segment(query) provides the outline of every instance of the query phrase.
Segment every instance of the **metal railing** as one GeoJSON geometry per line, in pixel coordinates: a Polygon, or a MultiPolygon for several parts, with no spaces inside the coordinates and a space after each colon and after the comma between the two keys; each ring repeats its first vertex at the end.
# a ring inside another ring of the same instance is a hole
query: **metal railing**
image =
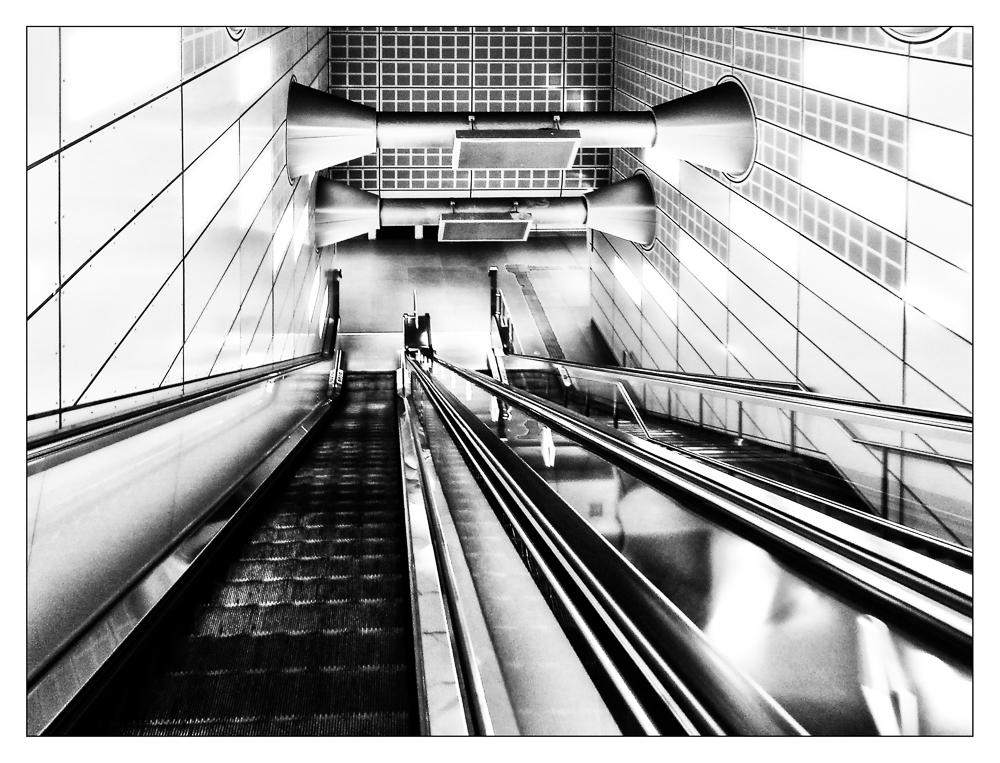
{"type": "Polygon", "coordinates": [[[948,543],[967,548],[971,546],[971,456],[972,416],[844,399],[814,393],[795,386],[731,379],[717,379],[643,369],[592,366],[568,361],[509,354],[503,359],[508,370],[541,370],[571,381],[585,405],[591,397],[593,383],[622,384],[649,430],[654,420],[696,426],[828,462],[869,506],[869,513],[948,543]]]}

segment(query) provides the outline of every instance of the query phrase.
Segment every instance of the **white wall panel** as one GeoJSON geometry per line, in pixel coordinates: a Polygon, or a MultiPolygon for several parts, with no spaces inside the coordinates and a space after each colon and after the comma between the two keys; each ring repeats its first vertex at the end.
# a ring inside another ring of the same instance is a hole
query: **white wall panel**
{"type": "Polygon", "coordinates": [[[243,368],[253,368],[271,362],[273,358],[273,326],[272,313],[273,307],[270,293],[255,326],[253,327],[246,353],[241,361],[243,368]]]}
{"type": "MultiPolygon", "coordinates": [[[[242,295],[240,289],[238,263],[234,261],[217,282],[217,287],[195,323],[193,318],[188,318],[187,328],[188,336],[185,346],[184,368],[185,380],[199,379],[209,375],[233,328],[242,295]]],[[[235,333],[235,356],[238,364],[239,352],[239,334],[235,333]]],[[[189,285],[191,280],[189,275],[187,279],[189,285]]]]}
{"type": "Polygon", "coordinates": [[[908,59],[910,71],[909,78],[909,116],[916,119],[971,134],[972,130],[972,110],[973,76],[972,67],[941,61],[933,61],[912,57],[908,59]]]}
{"type": "Polygon", "coordinates": [[[181,30],[176,27],[101,27],[69,28],[62,28],[61,52],[62,58],[62,140],[64,145],[179,85],[181,80],[181,30]]]}
{"type": "Polygon", "coordinates": [[[909,122],[909,152],[908,175],[913,180],[969,203],[972,203],[972,136],[914,121],[909,122]]]}
{"type": "Polygon", "coordinates": [[[27,309],[29,313],[56,290],[59,282],[58,171],[58,155],[27,171],[27,309]]]}
{"type": "MultiPolygon", "coordinates": [[[[676,344],[676,325],[670,317],[666,314],[649,292],[645,292],[643,298],[643,317],[650,330],[654,332],[662,343],[675,352],[676,344]]],[[[647,332],[643,332],[643,341],[645,342],[647,332]]]]}
{"type": "MultiPolygon", "coordinates": [[[[807,291],[803,290],[801,297],[800,329],[803,335],[820,348],[834,361],[866,388],[881,402],[892,404],[901,404],[902,362],[846,319],[807,291]]],[[[804,376],[800,366],[800,377],[810,388],[819,381],[804,376]]]]}
{"type": "Polygon", "coordinates": [[[724,344],[726,336],[727,311],[725,306],[686,269],[682,266],[679,279],[679,287],[680,301],[686,303],[689,309],[698,315],[716,337],[718,341],[724,344]]]}
{"type": "Polygon", "coordinates": [[[27,27],[27,163],[31,164],[59,149],[59,92],[60,84],[59,29],[48,27],[27,27]]]}
{"type": "Polygon", "coordinates": [[[109,357],[180,261],[182,249],[180,181],[171,186],[77,275],[62,291],[63,405],[73,405],[101,366],[109,357]]]}
{"type": "MultiPolygon", "coordinates": [[[[738,236],[792,276],[797,274],[799,234],[745,198],[732,193],[730,204],[730,229],[738,236]]],[[[730,249],[734,243],[731,238],[730,249]]]]}
{"type": "Polygon", "coordinates": [[[908,307],[906,313],[906,360],[908,365],[935,384],[967,409],[972,410],[972,345],[918,310],[908,307]]]}
{"type": "Polygon", "coordinates": [[[799,363],[798,376],[800,381],[811,390],[824,394],[862,400],[875,400],[874,396],[852,378],[839,366],[823,353],[805,336],[800,336],[799,349],[799,363]]]}
{"type": "Polygon", "coordinates": [[[159,387],[182,343],[182,312],[183,282],[180,270],[177,270],[119,347],[82,398],[81,403],[93,402],[114,396],[127,394],[159,387]]]}
{"type": "Polygon", "coordinates": [[[240,280],[243,299],[237,320],[237,327],[240,333],[241,367],[244,362],[252,339],[258,327],[270,295],[272,283],[271,260],[271,250],[267,249],[259,261],[253,253],[242,249],[239,256],[240,266],[240,280]],[[255,265],[258,269],[254,270],[255,265]]]}
{"type": "Polygon", "coordinates": [[[803,237],[800,252],[800,278],[803,285],[884,345],[896,355],[902,358],[903,318],[903,301],[893,293],[873,281],[844,261],[803,237]]]}
{"type": "Polygon", "coordinates": [[[184,234],[186,251],[192,246],[237,186],[240,178],[240,126],[233,126],[184,172],[184,234]]]}
{"type": "Polygon", "coordinates": [[[768,346],[764,344],[737,320],[730,320],[728,348],[731,355],[753,378],[772,381],[794,381],[794,364],[789,368],[782,364],[768,346]]]}
{"type": "MultiPolygon", "coordinates": [[[[682,231],[679,234],[679,243],[676,255],[678,260],[701,285],[713,295],[718,302],[724,304],[726,300],[726,290],[728,282],[728,270],[723,264],[686,233],[682,231]]],[[[678,288],[679,295],[686,298],[689,285],[682,270],[678,288]]]]}
{"type": "Polygon", "coordinates": [[[794,278],[753,247],[737,237],[730,236],[729,267],[732,273],[741,280],[789,322],[793,324],[797,321],[798,284],[794,278]]]}
{"type": "Polygon", "coordinates": [[[972,314],[970,308],[973,296],[972,275],[911,244],[907,244],[907,267],[905,291],[907,302],[955,332],[968,341],[972,342],[972,314]]]}
{"type": "Polygon", "coordinates": [[[684,371],[692,373],[711,373],[725,375],[726,352],[723,344],[711,332],[683,300],[679,305],[678,326],[680,337],[678,360],[684,371]],[[689,345],[693,345],[703,360],[699,361],[692,356],[689,345]],[[710,364],[706,370],[697,370],[705,367],[705,363],[710,364]]]}
{"type": "Polygon", "coordinates": [[[899,235],[905,235],[906,211],[906,182],[905,178],[838,150],[829,147],[810,139],[803,139],[800,169],[802,185],[815,191],[843,207],[856,213],[899,235]]]}
{"type": "Polygon", "coordinates": [[[274,101],[278,96],[278,87],[270,90],[241,117],[239,124],[239,169],[240,175],[244,174],[267,146],[274,134],[276,128],[273,124],[274,101]]]}
{"type": "Polygon", "coordinates": [[[802,85],[807,88],[842,97],[899,114],[906,115],[908,74],[907,57],[899,55],[892,55],[845,45],[806,39],[803,43],[802,56],[802,85]]]}
{"type": "MultiPolygon", "coordinates": [[[[234,196],[229,199],[186,257],[185,309],[189,328],[197,319],[226,270],[234,259],[245,229],[241,226],[239,200],[234,196]]],[[[230,318],[235,316],[235,309],[230,318]]]]}
{"type": "Polygon", "coordinates": [[[644,366],[662,370],[672,371],[676,370],[676,360],[674,356],[676,345],[676,339],[674,335],[670,345],[663,341],[658,333],[644,319],[642,330],[642,335],[644,366]],[[649,358],[650,364],[646,365],[645,358],[649,358]]]}
{"type": "Polygon", "coordinates": [[[973,269],[972,220],[972,206],[912,182],[909,185],[908,229],[909,240],[970,273],[973,269]]]}
{"type": "Polygon", "coordinates": [[[971,414],[971,409],[961,405],[907,365],[904,371],[905,397],[904,404],[912,407],[933,410],[937,410],[963,414],[971,414]]]}
{"type": "Polygon", "coordinates": [[[682,162],[680,166],[680,183],[679,190],[686,196],[724,225],[729,225],[729,202],[732,195],[728,188],[701,170],[686,162],[682,162]]]}
{"type": "Polygon", "coordinates": [[[52,410],[59,408],[59,300],[58,294],[27,322],[26,352],[27,370],[27,415],[52,410]]]}
{"type": "Polygon", "coordinates": [[[258,86],[260,56],[270,55],[270,41],[265,41],[248,51],[228,60],[198,77],[184,83],[184,158],[186,166],[192,163],[215,140],[235,123],[241,115],[256,99],[250,97],[255,91],[258,97],[266,88],[258,86]],[[247,64],[243,59],[254,51],[255,58],[247,64]]]}
{"type": "MultiPolygon", "coordinates": [[[[641,279],[642,253],[632,242],[613,236],[609,236],[609,240],[618,256],[622,259],[637,279],[641,279]]],[[[613,266],[613,257],[611,265],[613,266]]]]}
{"type": "MultiPolygon", "coordinates": [[[[732,277],[729,306],[733,316],[769,350],[787,368],[794,372],[796,353],[796,329],[741,282],[732,277]]],[[[728,345],[731,349],[739,344],[732,335],[735,320],[729,320],[729,328],[728,345]]],[[[737,351],[736,354],[745,365],[745,354],[737,351]]]]}
{"type": "Polygon", "coordinates": [[[595,303],[609,320],[613,310],[613,300],[611,294],[607,291],[607,287],[600,280],[596,272],[592,271],[592,295],[595,303]]]}
{"type": "Polygon", "coordinates": [[[103,245],[137,213],[180,174],[180,96],[175,92],[154,102],[63,152],[61,171],[62,279],[66,278],[103,245]]]}

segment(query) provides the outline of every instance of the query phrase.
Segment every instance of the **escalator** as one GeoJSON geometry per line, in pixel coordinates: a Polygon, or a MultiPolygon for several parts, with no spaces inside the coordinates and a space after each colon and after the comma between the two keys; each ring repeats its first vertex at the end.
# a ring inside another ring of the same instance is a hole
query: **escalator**
{"type": "Polygon", "coordinates": [[[832,540],[751,495],[739,495],[728,475],[698,466],[674,470],[638,439],[439,359],[432,352],[404,360],[402,374],[349,372],[332,410],[243,517],[154,612],[141,637],[108,664],[51,733],[102,735],[727,734],[967,734],[971,679],[971,599],[957,570],[955,592],[893,558],[874,558],[888,548],[851,536],[832,540]],[[453,648],[451,668],[434,659],[434,645],[453,648]],[[460,717],[450,727],[433,718],[435,706],[460,717]],[[445,594],[437,614],[426,604],[426,593],[445,594]]]}
{"type": "Polygon", "coordinates": [[[402,501],[394,374],[348,372],[339,406],[303,455],[265,499],[220,559],[216,559],[195,590],[83,715],[70,733],[106,735],[402,735],[420,733],[405,519],[402,501]]]}
{"type": "MultiPolygon", "coordinates": [[[[647,413],[644,420],[650,439],[687,452],[734,466],[865,513],[871,513],[870,507],[828,462],[725,433],[647,413]]],[[[619,419],[606,403],[593,401],[573,390],[567,394],[557,374],[551,372],[513,369],[506,372],[510,385],[533,393],[641,438],[646,434],[634,421],[619,419]]]]}
{"type": "MultiPolygon", "coordinates": [[[[676,698],[684,733],[868,735],[872,734],[969,734],[971,715],[971,575],[841,523],[805,521],[803,511],[780,496],[757,489],[708,464],[670,456],[644,442],[547,401],[435,358],[422,385],[450,403],[480,443],[478,460],[493,460],[514,476],[512,490],[531,505],[522,521],[523,547],[543,550],[548,537],[558,550],[523,553],[528,568],[556,570],[561,554],[568,569],[566,579],[579,576],[622,630],[609,643],[629,643],[640,655],[643,676],[669,666],[651,690],[628,660],[609,657],[654,725],[668,713],[655,705],[661,692],[676,698]],[[735,697],[750,703],[737,711],[735,697]]],[[[596,614],[588,622],[596,633],[607,624],[596,614]]],[[[660,725],[658,733],[679,733],[660,725]]]]}

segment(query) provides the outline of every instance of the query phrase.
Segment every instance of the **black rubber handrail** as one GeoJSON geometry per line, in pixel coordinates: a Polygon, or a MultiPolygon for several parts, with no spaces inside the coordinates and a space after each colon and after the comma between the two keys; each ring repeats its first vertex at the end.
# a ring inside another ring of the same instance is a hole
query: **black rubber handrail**
{"type": "MultiPolygon", "coordinates": [[[[971,658],[971,596],[861,544],[841,538],[720,482],[661,458],[651,443],[600,424],[532,394],[504,386],[483,375],[440,360],[435,361],[489,393],[521,409],[609,461],[616,464],[669,493],[680,491],[697,497],[704,517],[731,527],[813,579],[819,574],[833,580],[855,597],[878,603],[883,613],[935,637],[961,659],[971,658]]],[[[920,558],[920,565],[933,568],[942,577],[960,572],[932,560],[920,558]]],[[[897,555],[916,554],[897,547],[897,555]]],[[[774,502],[784,500],[774,495],[774,502]]]]}
{"type": "MultiPolygon", "coordinates": [[[[765,734],[802,734],[806,732],[774,699],[717,653],[694,625],[555,491],[437,380],[411,361],[410,367],[444,419],[447,415],[454,431],[463,430],[467,438],[474,438],[511,491],[525,498],[526,510],[535,514],[536,533],[560,552],[558,561],[569,566],[629,639],[630,649],[646,662],[644,667],[660,680],[700,733],[765,734]]],[[[638,670],[623,670],[647,709],[657,707],[654,689],[636,687],[638,670]]],[[[521,528],[532,536],[530,519],[521,528]]]]}

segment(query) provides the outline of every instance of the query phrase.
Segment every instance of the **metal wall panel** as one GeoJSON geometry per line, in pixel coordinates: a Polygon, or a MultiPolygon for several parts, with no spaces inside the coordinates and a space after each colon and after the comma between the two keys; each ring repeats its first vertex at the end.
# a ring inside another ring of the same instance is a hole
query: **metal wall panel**
{"type": "Polygon", "coordinates": [[[29,314],[57,289],[59,283],[58,168],[58,155],[27,171],[27,309],[29,314]]]}
{"type": "Polygon", "coordinates": [[[182,247],[181,228],[181,188],[178,180],[171,186],[77,275],[62,291],[63,405],[73,405],[102,365],[107,360],[181,260],[182,247]]]}
{"type": "MultiPolygon", "coordinates": [[[[185,344],[184,363],[184,380],[200,379],[209,376],[221,353],[233,350],[226,343],[232,329],[241,299],[238,263],[233,259],[230,265],[213,282],[213,289],[209,300],[198,314],[197,321],[187,323],[188,336],[185,344]]],[[[237,332],[235,351],[237,359],[239,354],[238,334],[237,332]]],[[[185,283],[190,287],[192,281],[190,270],[185,283]]],[[[231,364],[222,363],[224,367],[231,368],[231,364]]],[[[188,313],[189,321],[192,314],[188,313]]]]}
{"type": "Polygon", "coordinates": [[[972,366],[972,344],[941,325],[936,321],[911,306],[906,306],[907,364],[941,389],[967,410],[972,410],[972,376],[969,370],[972,366]]]}
{"type": "Polygon", "coordinates": [[[127,335],[81,399],[81,404],[155,388],[161,385],[182,343],[183,297],[183,279],[179,268],[170,278],[143,315],[127,335]]]}
{"type": "Polygon", "coordinates": [[[130,219],[180,175],[180,95],[174,91],[63,152],[61,171],[62,276],[63,281],[128,223],[130,219]]]}
{"type": "Polygon", "coordinates": [[[37,27],[27,27],[27,161],[29,165],[58,150],[59,146],[60,72],[59,41],[60,32],[59,28],[37,27]]]}
{"type": "Polygon", "coordinates": [[[829,255],[826,251],[804,238],[800,251],[800,280],[803,285],[901,358],[903,353],[903,323],[902,318],[903,300],[844,262],[829,255]]]}
{"type": "MultiPolygon", "coordinates": [[[[275,107],[277,103],[279,94],[277,86],[270,90],[241,117],[238,125],[239,135],[239,170],[240,176],[244,175],[272,139],[276,127],[273,123],[275,107]]],[[[283,113],[285,103],[281,102],[281,112],[283,113]]]]}
{"type": "Polygon", "coordinates": [[[59,364],[59,299],[57,295],[27,322],[27,411],[29,415],[58,408],[59,400],[60,369],[59,364]]]}
{"type": "MultiPolygon", "coordinates": [[[[874,395],[876,399],[889,404],[902,404],[902,362],[852,323],[807,291],[801,291],[800,331],[874,395]]],[[[822,384],[822,380],[809,377],[800,367],[800,378],[805,385],[815,389],[822,384]]]]}
{"type": "Polygon", "coordinates": [[[61,109],[63,146],[73,141],[178,86],[181,79],[181,33],[178,27],[64,27],[61,31],[62,83],[61,109]]]}
{"type": "MultiPolygon", "coordinates": [[[[796,329],[794,325],[783,318],[771,307],[735,277],[730,277],[729,310],[766,348],[790,370],[794,371],[796,355],[796,329]]],[[[726,345],[734,345],[734,338],[730,334],[726,345]]],[[[732,331],[734,321],[730,320],[728,330],[732,331]]]]}
{"type": "Polygon", "coordinates": [[[194,163],[184,172],[184,227],[185,251],[189,250],[237,186],[240,175],[240,126],[235,125],[228,130],[194,163]]]}

